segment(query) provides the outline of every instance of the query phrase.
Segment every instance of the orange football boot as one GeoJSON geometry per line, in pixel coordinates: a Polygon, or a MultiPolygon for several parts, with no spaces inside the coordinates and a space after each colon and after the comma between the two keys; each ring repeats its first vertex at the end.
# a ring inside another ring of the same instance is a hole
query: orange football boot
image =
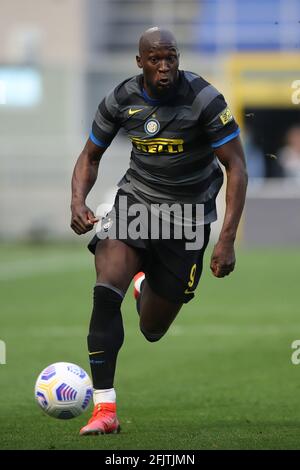
{"type": "Polygon", "coordinates": [[[94,410],[92,416],[87,425],[83,427],[80,431],[80,435],[92,435],[107,434],[111,433],[115,434],[120,432],[120,425],[116,413],[116,403],[101,403],[94,406],[94,410]]]}
{"type": "Polygon", "coordinates": [[[144,272],[140,272],[136,274],[133,279],[134,281],[134,290],[133,295],[134,293],[134,298],[137,300],[140,294],[141,290],[141,284],[145,278],[145,276],[144,272]]]}

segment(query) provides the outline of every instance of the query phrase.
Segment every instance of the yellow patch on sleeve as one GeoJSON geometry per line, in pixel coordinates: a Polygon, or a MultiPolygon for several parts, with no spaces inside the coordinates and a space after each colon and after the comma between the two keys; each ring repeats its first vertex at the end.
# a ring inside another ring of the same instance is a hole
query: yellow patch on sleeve
{"type": "Polygon", "coordinates": [[[232,113],[231,112],[229,108],[226,108],[220,115],[220,119],[223,125],[225,125],[233,119],[232,113]]]}

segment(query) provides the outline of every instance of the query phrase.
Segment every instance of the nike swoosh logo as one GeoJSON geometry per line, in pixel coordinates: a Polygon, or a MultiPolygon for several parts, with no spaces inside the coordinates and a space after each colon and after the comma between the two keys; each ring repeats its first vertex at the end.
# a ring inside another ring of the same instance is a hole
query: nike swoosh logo
{"type": "Polygon", "coordinates": [[[106,418],[106,423],[109,424],[113,425],[114,423],[115,425],[116,420],[112,418],[108,418],[107,420],[106,418]]]}
{"type": "Polygon", "coordinates": [[[95,352],[89,352],[89,355],[93,355],[101,353],[104,353],[104,351],[97,351],[95,352]]]}
{"type": "Polygon", "coordinates": [[[129,116],[133,115],[143,110],[144,109],[137,109],[133,110],[130,108],[128,112],[129,116]]]}
{"type": "Polygon", "coordinates": [[[187,289],[183,292],[186,294],[193,294],[195,291],[196,290],[190,291],[187,289]]]}

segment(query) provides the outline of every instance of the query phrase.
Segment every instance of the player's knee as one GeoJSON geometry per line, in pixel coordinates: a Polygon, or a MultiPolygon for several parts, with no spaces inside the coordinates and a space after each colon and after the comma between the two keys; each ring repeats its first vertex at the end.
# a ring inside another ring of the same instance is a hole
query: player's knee
{"type": "Polygon", "coordinates": [[[146,339],[150,342],[156,342],[158,341],[165,335],[166,331],[160,332],[153,331],[149,331],[145,330],[142,326],[140,326],[140,330],[146,339]]]}

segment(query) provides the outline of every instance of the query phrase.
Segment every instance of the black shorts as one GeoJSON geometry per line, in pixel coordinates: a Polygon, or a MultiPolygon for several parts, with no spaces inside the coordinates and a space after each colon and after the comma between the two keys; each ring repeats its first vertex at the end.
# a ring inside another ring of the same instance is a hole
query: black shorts
{"type": "MultiPolygon", "coordinates": [[[[162,297],[174,303],[188,303],[194,296],[194,292],[199,282],[202,273],[204,253],[209,241],[210,233],[210,224],[206,224],[202,226],[203,232],[203,241],[202,246],[198,249],[187,249],[185,244],[191,240],[184,238],[179,239],[173,238],[167,239],[154,239],[149,235],[147,238],[143,237],[136,238],[127,233],[124,237],[124,231],[136,216],[128,215],[127,211],[132,205],[140,202],[135,199],[133,195],[124,193],[120,189],[116,196],[112,212],[111,210],[102,221],[101,230],[93,238],[88,245],[88,249],[95,255],[96,245],[104,238],[110,238],[117,239],[139,250],[143,260],[143,268],[148,282],[153,291],[162,297]],[[121,195],[127,197],[127,208],[121,207],[120,200],[121,195]],[[118,224],[123,225],[121,230],[118,224]]],[[[149,227],[151,223],[149,218],[149,227]]],[[[147,230],[150,234],[150,229],[147,230]]]]}

